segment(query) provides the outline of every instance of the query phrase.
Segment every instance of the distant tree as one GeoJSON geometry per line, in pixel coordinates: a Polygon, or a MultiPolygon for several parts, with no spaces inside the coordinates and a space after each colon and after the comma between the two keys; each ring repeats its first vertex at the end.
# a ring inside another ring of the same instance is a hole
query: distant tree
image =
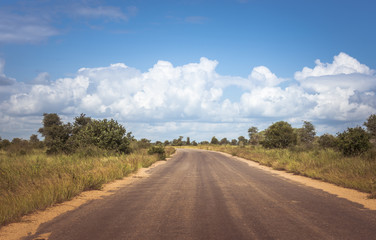
{"type": "Polygon", "coordinates": [[[166,146],[170,145],[170,141],[166,140],[164,142],[165,147],[166,146]]]}
{"type": "Polygon", "coordinates": [[[231,145],[237,145],[238,141],[236,139],[232,139],[231,141],[231,145]]]}
{"type": "Polygon", "coordinates": [[[192,141],[192,145],[195,146],[197,146],[198,145],[196,141],[194,141],[196,140],[192,141]]]}
{"type": "Polygon", "coordinates": [[[250,144],[255,145],[257,145],[259,142],[258,128],[253,126],[248,129],[249,140],[250,144]]]}
{"type": "Polygon", "coordinates": [[[365,127],[366,125],[367,130],[371,137],[372,138],[376,138],[376,114],[373,114],[369,116],[367,120],[364,124],[365,127]]]}
{"type": "Polygon", "coordinates": [[[172,142],[172,145],[175,146],[182,146],[183,144],[183,136],[179,136],[179,138],[178,139],[174,139],[172,142]]]}
{"type": "Polygon", "coordinates": [[[347,130],[343,132],[338,134],[338,144],[339,150],[341,150],[344,155],[349,156],[355,155],[359,155],[367,151],[370,147],[370,141],[369,135],[363,128],[359,127],[354,127],[356,128],[348,128],[347,130]]]}
{"type": "Polygon", "coordinates": [[[229,140],[228,142],[227,138],[222,138],[219,143],[221,145],[225,145],[229,144],[229,140]]]}
{"type": "Polygon", "coordinates": [[[210,144],[217,144],[215,145],[219,144],[219,141],[214,135],[211,140],[210,144]]]}
{"type": "Polygon", "coordinates": [[[7,139],[3,139],[2,141],[1,139],[0,145],[0,149],[7,149],[11,144],[11,142],[7,139]]]}
{"type": "Polygon", "coordinates": [[[248,143],[247,139],[243,136],[239,136],[238,139],[238,144],[239,146],[243,146],[247,144],[248,143]]]}
{"type": "Polygon", "coordinates": [[[309,121],[304,121],[303,126],[302,128],[298,129],[298,136],[300,140],[300,142],[306,145],[310,144],[312,143],[314,139],[316,134],[315,129],[315,128],[312,123],[308,122],[309,121]]]}
{"type": "Polygon", "coordinates": [[[202,145],[208,145],[210,143],[207,141],[203,141],[199,143],[202,145]]]}
{"type": "Polygon", "coordinates": [[[186,145],[191,145],[190,138],[191,137],[187,137],[186,141],[186,145]]]}
{"type": "Polygon", "coordinates": [[[63,124],[59,116],[55,113],[51,113],[49,114],[45,113],[43,120],[43,127],[37,131],[42,134],[45,138],[44,142],[47,147],[47,153],[52,154],[61,152],[68,153],[72,152],[71,146],[67,143],[72,133],[72,128],[71,124],[63,124]]]}
{"type": "Polygon", "coordinates": [[[325,148],[336,148],[338,144],[337,141],[336,137],[330,134],[325,134],[321,136],[320,136],[318,140],[318,143],[320,147],[325,148]]]}
{"type": "Polygon", "coordinates": [[[264,139],[261,143],[264,147],[269,148],[285,148],[296,144],[297,140],[297,137],[295,132],[294,134],[294,130],[289,123],[282,121],[270,125],[268,129],[265,130],[264,135],[264,139]]]}

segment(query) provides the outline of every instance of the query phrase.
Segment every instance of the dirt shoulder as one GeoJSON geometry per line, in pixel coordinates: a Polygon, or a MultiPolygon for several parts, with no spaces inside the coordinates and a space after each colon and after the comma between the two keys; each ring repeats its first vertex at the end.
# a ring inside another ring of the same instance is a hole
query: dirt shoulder
{"type": "MultiPolygon", "coordinates": [[[[82,192],[82,193],[71,200],[50,207],[45,210],[36,212],[22,217],[21,222],[14,223],[4,226],[0,228],[0,240],[17,240],[27,236],[33,235],[41,224],[47,222],[64,213],[71,211],[92,200],[98,199],[114,194],[117,190],[126,186],[138,180],[139,179],[148,177],[149,175],[148,171],[153,168],[162,164],[166,163],[166,161],[158,161],[148,168],[143,168],[138,170],[138,172],[131,175],[120,180],[115,181],[104,185],[103,190],[95,190],[82,192]]],[[[48,236],[40,236],[36,239],[40,240],[44,239],[48,239],[48,236]]]]}
{"type": "Polygon", "coordinates": [[[249,160],[238,157],[236,157],[226,153],[219,152],[224,155],[243,162],[247,163],[249,166],[258,168],[267,171],[285,178],[305,185],[311,187],[322,190],[329,193],[348,200],[362,205],[366,208],[372,210],[376,210],[376,199],[369,199],[368,194],[356,190],[340,187],[336,185],[321,181],[302,176],[296,175],[283,171],[278,171],[266,166],[260,165],[259,163],[249,160]]]}

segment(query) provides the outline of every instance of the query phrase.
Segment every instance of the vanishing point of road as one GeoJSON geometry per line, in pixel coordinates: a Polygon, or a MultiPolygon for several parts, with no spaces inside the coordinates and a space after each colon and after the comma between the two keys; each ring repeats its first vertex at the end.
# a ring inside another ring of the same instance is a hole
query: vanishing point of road
{"type": "Polygon", "coordinates": [[[367,210],[360,205],[319,190],[305,186],[260,169],[249,166],[245,163],[219,153],[197,150],[179,149],[176,155],[166,163],[150,170],[150,176],[139,180],[119,190],[115,194],[90,202],[51,221],[41,225],[36,234],[27,238],[32,239],[41,234],[50,233],[49,239],[105,240],[126,239],[154,240],[159,239],[232,239],[236,240],[247,239],[352,239],[376,239],[376,211],[367,210]]]}

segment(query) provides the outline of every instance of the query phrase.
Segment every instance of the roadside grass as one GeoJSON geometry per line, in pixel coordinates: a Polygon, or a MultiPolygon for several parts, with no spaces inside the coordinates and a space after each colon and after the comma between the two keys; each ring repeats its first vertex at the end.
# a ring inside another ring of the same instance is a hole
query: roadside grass
{"type": "Polygon", "coordinates": [[[287,149],[266,149],[260,146],[248,146],[242,147],[226,145],[200,145],[196,148],[223,152],[257,162],[277,170],[282,170],[296,174],[332,183],[343,187],[355,189],[363,192],[370,193],[369,198],[376,198],[376,161],[374,153],[365,156],[345,157],[340,153],[332,149],[315,149],[302,151],[287,149]]]}
{"type": "MultiPolygon", "coordinates": [[[[143,167],[148,167],[160,159],[157,154],[149,155],[145,149],[127,155],[121,154],[111,154],[94,148],[84,150],[72,155],[46,155],[43,150],[34,150],[30,153],[26,154],[22,154],[10,152],[0,151],[0,226],[19,220],[21,216],[32,212],[38,210],[44,209],[54,204],[69,200],[83,191],[90,190],[98,190],[102,188],[103,184],[122,178],[134,172],[143,167]]],[[[169,157],[175,150],[169,148],[166,152],[169,157]]]]}

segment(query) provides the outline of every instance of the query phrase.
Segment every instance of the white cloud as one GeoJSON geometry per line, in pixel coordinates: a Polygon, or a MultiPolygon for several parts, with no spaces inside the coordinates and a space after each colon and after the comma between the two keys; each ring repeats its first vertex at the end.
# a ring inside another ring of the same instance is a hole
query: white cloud
{"type": "Polygon", "coordinates": [[[371,75],[375,72],[367,66],[358,62],[356,59],[342,52],[338,55],[334,57],[334,60],[332,64],[328,63],[322,63],[318,58],[315,62],[316,66],[312,69],[305,66],[301,72],[295,72],[295,79],[299,80],[303,80],[309,77],[331,76],[335,75],[350,74],[354,74],[359,73],[357,74],[371,75]]]}
{"type": "Polygon", "coordinates": [[[13,78],[10,78],[5,75],[4,72],[5,61],[2,59],[0,59],[0,86],[12,85],[17,81],[13,78]]]}
{"type": "MultiPolygon", "coordinates": [[[[9,92],[8,97],[0,99],[1,121],[10,128],[14,127],[6,123],[7,119],[26,119],[30,117],[41,119],[44,112],[57,112],[66,118],[76,116],[83,112],[92,117],[113,118],[125,124],[139,137],[145,137],[158,140],[185,135],[203,140],[213,136],[232,138],[241,135],[246,135],[247,126],[252,125],[263,129],[273,121],[280,120],[291,121],[299,126],[302,120],[319,121],[321,129],[336,129],[332,122],[342,127],[345,122],[351,123],[364,121],[369,115],[376,112],[375,77],[372,70],[345,54],[339,54],[331,64],[320,64],[322,73],[327,71],[326,75],[315,74],[317,66],[303,79],[284,87],[279,86],[285,80],[277,76],[265,66],[254,67],[247,79],[236,76],[222,76],[216,72],[217,61],[201,58],[199,62],[178,66],[166,61],[159,61],[148,70],[144,72],[120,63],[104,67],[79,69],[75,77],[50,81],[47,73],[40,73],[31,85],[16,82],[12,85],[0,87],[0,92],[9,92]],[[240,94],[237,98],[223,94],[234,86],[240,94]],[[352,71],[344,70],[333,70],[334,66],[347,65],[343,69],[357,69],[352,71]]],[[[3,74],[3,65],[0,65],[1,74],[3,74]]],[[[29,129],[30,124],[25,124],[29,129]]]]}
{"type": "MultiPolygon", "coordinates": [[[[93,18],[108,18],[113,19],[128,20],[128,19],[127,15],[122,12],[120,8],[116,7],[108,6],[99,6],[95,7],[87,6],[80,6],[75,9],[75,11],[76,15],[84,17],[93,18]]],[[[133,8],[129,10],[131,10],[132,14],[136,14],[135,13],[137,9],[133,8]]]]}
{"type": "Polygon", "coordinates": [[[0,11],[0,43],[12,43],[16,42],[19,43],[23,43],[38,42],[46,39],[52,36],[59,34],[59,31],[54,28],[47,23],[43,18],[37,16],[29,15],[21,15],[0,11]]]}

